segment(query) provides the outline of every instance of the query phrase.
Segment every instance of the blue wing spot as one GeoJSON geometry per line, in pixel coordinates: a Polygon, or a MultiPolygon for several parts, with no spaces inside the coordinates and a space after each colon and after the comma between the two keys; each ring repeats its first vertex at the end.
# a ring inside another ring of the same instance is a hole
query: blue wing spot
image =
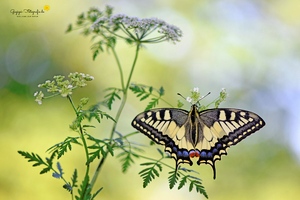
{"type": "Polygon", "coordinates": [[[206,159],[207,155],[208,154],[204,151],[203,150],[200,154],[200,158],[205,159],[206,159]]]}
{"type": "Polygon", "coordinates": [[[183,152],[183,158],[189,158],[189,152],[185,150],[183,150],[182,154],[183,152]]]}

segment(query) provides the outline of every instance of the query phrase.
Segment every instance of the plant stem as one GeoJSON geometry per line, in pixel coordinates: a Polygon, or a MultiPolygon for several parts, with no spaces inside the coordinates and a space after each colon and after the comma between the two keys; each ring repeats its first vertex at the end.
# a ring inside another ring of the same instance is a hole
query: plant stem
{"type": "Polygon", "coordinates": [[[134,69],[137,61],[138,55],[139,50],[141,45],[140,43],[137,43],[136,52],[132,67],[130,72],[126,86],[126,88],[124,92],[125,93],[127,94],[128,89],[130,84],[134,69]]]}
{"type": "MultiPolygon", "coordinates": [[[[111,144],[115,133],[118,122],[122,112],[127,100],[127,94],[131,80],[133,73],[137,60],[140,47],[140,43],[138,43],[137,46],[135,54],[135,56],[128,78],[125,89],[124,87],[123,80],[120,82],[122,82],[123,96],[120,106],[116,115],[115,120],[116,121],[113,125],[110,136],[110,144],[111,144]]],[[[103,164],[107,157],[108,153],[109,152],[106,152],[101,159],[97,167],[90,185],[93,187],[98,176],[100,172],[101,166],[102,168],[103,164]]],[[[120,73],[121,73],[121,77],[122,79],[123,75],[120,63],[119,62],[117,55],[113,49],[114,54],[115,58],[116,58],[120,73]]]]}
{"type": "Polygon", "coordinates": [[[119,59],[115,50],[116,49],[112,47],[112,49],[111,47],[114,56],[116,60],[120,75],[121,81],[122,90],[126,89],[123,87],[125,87],[124,84],[124,79],[122,67],[120,63],[119,59]]]}
{"type": "MultiPolygon", "coordinates": [[[[89,154],[87,145],[84,135],[83,127],[82,129],[81,122],[79,125],[79,134],[82,141],[85,152],[86,160],[87,162],[89,158],[89,154]]],[[[67,97],[70,102],[72,106],[74,111],[75,111],[77,118],[79,115],[79,113],[78,113],[76,108],[70,95],[67,96],[67,97]]],[[[86,164],[86,167],[85,178],[87,177],[89,173],[90,165],[88,164],[86,164]]],[[[87,184],[87,187],[83,189],[85,190],[84,192],[84,194],[88,186],[87,184]]]]}

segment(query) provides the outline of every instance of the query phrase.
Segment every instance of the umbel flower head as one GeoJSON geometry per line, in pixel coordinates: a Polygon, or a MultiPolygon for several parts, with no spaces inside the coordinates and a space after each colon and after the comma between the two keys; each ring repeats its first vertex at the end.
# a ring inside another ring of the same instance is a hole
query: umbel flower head
{"type": "Polygon", "coordinates": [[[182,36],[182,31],[177,27],[173,25],[169,24],[162,20],[155,18],[145,18],[131,17],[124,14],[118,14],[112,15],[112,7],[107,6],[105,12],[93,8],[93,14],[91,19],[95,20],[91,27],[91,31],[99,34],[103,36],[113,35],[124,39],[128,42],[151,43],[156,43],[164,41],[170,41],[174,43],[180,41],[180,37],[182,36]]]}

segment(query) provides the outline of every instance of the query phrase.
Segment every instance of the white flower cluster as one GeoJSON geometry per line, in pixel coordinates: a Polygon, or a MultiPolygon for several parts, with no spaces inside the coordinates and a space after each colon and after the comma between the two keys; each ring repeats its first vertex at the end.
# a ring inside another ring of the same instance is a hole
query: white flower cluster
{"type": "MultiPolygon", "coordinates": [[[[80,73],[76,72],[74,73],[70,73],[68,76],[69,80],[64,76],[60,75],[54,76],[52,81],[48,80],[47,80],[43,83],[38,85],[39,88],[44,88],[48,91],[46,92],[56,95],[60,94],[62,97],[66,97],[69,95],[71,95],[73,90],[79,87],[83,87],[87,85],[87,81],[91,81],[95,78],[94,77],[88,74],[80,73]]],[[[42,91],[38,91],[34,93],[35,101],[40,105],[42,104],[42,100],[46,97],[42,91]]]]}
{"type": "Polygon", "coordinates": [[[166,40],[176,42],[180,41],[180,37],[182,36],[182,31],[178,27],[169,24],[162,20],[155,18],[145,18],[141,19],[136,17],[130,17],[124,14],[117,14],[115,15],[107,16],[103,16],[96,20],[92,26],[92,30],[101,30],[101,28],[108,30],[112,33],[117,30],[121,30],[130,37],[134,39],[137,39],[141,41],[152,42],[158,42],[166,40]],[[148,35],[155,31],[162,35],[154,38],[145,39],[148,35]]]}

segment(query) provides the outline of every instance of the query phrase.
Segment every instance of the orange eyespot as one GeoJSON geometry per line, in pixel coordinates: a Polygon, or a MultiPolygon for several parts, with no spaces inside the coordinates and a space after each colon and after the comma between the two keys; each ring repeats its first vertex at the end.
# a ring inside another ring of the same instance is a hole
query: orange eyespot
{"type": "Polygon", "coordinates": [[[199,157],[200,157],[200,154],[198,150],[191,150],[189,153],[190,158],[199,157]]]}

